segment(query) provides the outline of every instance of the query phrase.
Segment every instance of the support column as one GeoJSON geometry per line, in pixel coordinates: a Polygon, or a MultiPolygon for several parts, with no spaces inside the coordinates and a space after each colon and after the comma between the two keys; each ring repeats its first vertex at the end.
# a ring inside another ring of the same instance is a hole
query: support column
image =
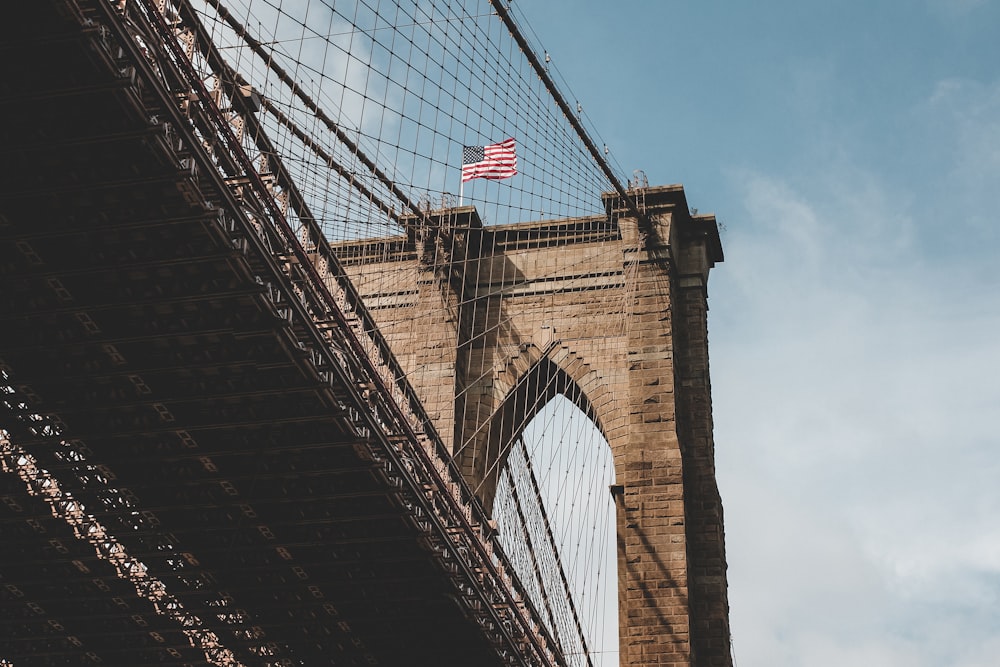
{"type": "MultiPolygon", "coordinates": [[[[685,528],[684,485],[680,444],[677,432],[669,259],[666,244],[651,233],[641,242],[634,241],[639,231],[635,220],[621,220],[626,267],[633,265],[629,280],[635,280],[628,338],[628,439],[623,452],[616,452],[618,481],[623,491],[618,499],[619,588],[621,665],[690,665],[690,642],[688,570],[685,528]]],[[[663,228],[669,230],[669,213],[664,215],[663,228]]]]}
{"type": "Polygon", "coordinates": [[[707,316],[707,282],[709,270],[716,259],[722,257],[715,219],[694,217],[677,232],[677,289],[674,303],[675,317],[675,355],[681,388],[678,394],[678,424],[682,442],[685,494],[691,499],[686,504],[690,583],[692,594],[690,609],[692,649],[696,665],[707,667],[729,667],[731,663],[730,635],[722,504],[716,481],[710,377],[709,372],[707,316]]]}
{"type": "Polygon", "coordinates": [[[714,218],[691,218],[680,188],[650,188],[645,191],[647,221],[641,226],[635,219],[620,219],[626,276],[633,281],[628,347],[629,422],[626,443],[616,451],[619,567],[620,647],[622,666],[731,666],[728,635],[725,568],[719,497],[715,482],[707,356],[706,283],[709,268],[723,257],[714,218]]]}

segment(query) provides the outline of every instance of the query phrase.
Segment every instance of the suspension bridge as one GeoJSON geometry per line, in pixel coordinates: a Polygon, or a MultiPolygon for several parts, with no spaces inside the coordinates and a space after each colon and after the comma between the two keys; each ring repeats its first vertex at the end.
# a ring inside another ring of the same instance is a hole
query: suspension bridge
{"type": "Polygon", "coordinates": [[[501,0],[38,0],[7,7],[8,26],[0,40],[0,148],[4,165],[0,216],[0,665],[645,665],[730,666],[721,502],[715,482],[707,340],[707,278],[722,252],[715,218],[691,213],[681,186],[650,187],[639,172],[625,182],[581,110],[560,92],[549,55],[525,34],[526,20],[501,0]]]}

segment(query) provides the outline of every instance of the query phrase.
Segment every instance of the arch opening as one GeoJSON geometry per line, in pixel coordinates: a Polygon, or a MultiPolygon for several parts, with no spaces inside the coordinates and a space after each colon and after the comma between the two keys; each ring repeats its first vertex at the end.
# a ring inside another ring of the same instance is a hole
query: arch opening
{"type": "Polygon", "coordinates": [[[618,664],[618,592],[615,506],[609,488],[616,481],[611,447],[596,424],[583,393],[564,385],[560,392],[548,397],[510,444],[496,486],[493,511],[501,544],[539,613],[571,666],[611,667],[618,664]]]}
{"type": "MultiPolygon", "coordinates": [[[[600,433],[604,432],[599,416],[587,395],[566,371],[547,357],[541,357],[528,371],[519,376],[513,386],[489,417],[484,419],[480,412],[481,404],[473,405],[466,424],[457,424],[456,442],[463,442],[456,454],[468,481],[488,512],[492,512],[499,475],[507,465],[507,457],[528,426],[553,399],[562,396],[578,409],[600,433]],[[463,434],[462,428],[471,425],[463,434]]],[[[464,413],[470,406],[460,402],[458,410],[464,413]]]]}

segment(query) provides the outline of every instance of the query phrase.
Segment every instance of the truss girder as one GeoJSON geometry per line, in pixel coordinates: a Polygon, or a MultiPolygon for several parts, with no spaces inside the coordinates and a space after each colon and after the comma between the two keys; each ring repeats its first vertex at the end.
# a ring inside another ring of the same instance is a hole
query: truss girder
{"type": "Polygon", "coordinates": [[[342,310],[349,295],[330,295],[310,267],[315,258],[298,245],[257,173],[238,173],[245,165],[215,127],[166,31],[180,29],[162,13],[170,3],[41,0],[12,7],[11,23],[30,29],[35,40],[4,40],[2,51],[20,55],[0,62],[0,143],[7,172],[0,193],[0,423],[4,434],[0,494],[0,657],[20,665],[117,664],[561,664],[490,538],[486,518],[455,472],[437,457],[440,447],[404,386],[395,385],[377,339],[362,339],[342,310]],[[186,615],[164,615],[161,602],[167,600],[186,615]],[[122,568],[143,569],[138,579],[123,579],[122,568]]]}

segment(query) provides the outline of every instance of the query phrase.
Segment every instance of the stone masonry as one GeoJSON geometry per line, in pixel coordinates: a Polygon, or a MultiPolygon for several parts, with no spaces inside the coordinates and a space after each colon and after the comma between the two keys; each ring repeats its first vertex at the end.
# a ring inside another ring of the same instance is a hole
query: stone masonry
{"type": "Polygon", "coordinates": [[[558,392],[565,395],[590,416],[610,444],[615,461],[621,666],[731,667],[722,508],[716,483],[707,342],[707,280],[709,271],[723,256],[715,218],[690,214],[681,185],[635,190],[644,218],[636,221],[613,195],[605,195],[606,216],[483,227],[473,206],[430,212],[426,218],[407,218],[407,235],[342,244],[334,247],[447,446],[488,510],[508,446],[530,419],[558,392]]]}

